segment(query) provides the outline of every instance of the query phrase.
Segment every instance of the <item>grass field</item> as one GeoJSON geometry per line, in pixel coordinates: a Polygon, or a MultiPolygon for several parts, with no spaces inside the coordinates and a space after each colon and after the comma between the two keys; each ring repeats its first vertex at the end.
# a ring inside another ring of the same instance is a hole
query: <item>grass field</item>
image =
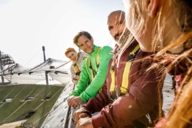
{"type": "Polygon", "coordinates": [[[61,93],[63,89],[64,88],[60,86],[56,86],[50,85],[52,86],[34,85],[13,85],[9,86],[0,86],[0,124],[4,124],[7,123],[21,120],[26,119],[25,125],[29,125],[35,127],[40,127],[48,113],[56,101],[58,97],[61,93]]]}

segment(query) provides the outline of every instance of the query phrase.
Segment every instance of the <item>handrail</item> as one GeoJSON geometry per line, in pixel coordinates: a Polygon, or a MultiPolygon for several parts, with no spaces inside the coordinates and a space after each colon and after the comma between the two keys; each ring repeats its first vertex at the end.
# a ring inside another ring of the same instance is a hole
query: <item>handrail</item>
{"type": "MultiPolygon", "coordinates": [[[[71,106],[68,106],[66,115],[64,119],[65,119],[64,126],[64,128],[71,128],[72,124],[72,121],[74,109],[71,108],[71,106]]],[[[73,89],[71,90],[74,90],[75,86],[76,85],[73,85],[73,89]]]]}

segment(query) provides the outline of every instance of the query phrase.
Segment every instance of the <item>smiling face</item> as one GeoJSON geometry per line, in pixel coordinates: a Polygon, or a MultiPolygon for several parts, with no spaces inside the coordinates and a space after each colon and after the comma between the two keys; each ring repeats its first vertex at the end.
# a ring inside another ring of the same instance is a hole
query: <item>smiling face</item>
{"type": "Polygon", "coordinates": [[[117,42],[120,40],[120,36],[121,37],[123,32],[125,28],[125,16],[124,12],[120,11],[115,11],[111,13],[108,17],[108,23],[107,21],[109,32],[110,30],[110,33],[117,42]]]}
{"type": "Polygon", "coordinates": [[[76,43],[79,48],[85,52],[89,54],[90,53],[93,51],[93,39],[89,39],[87,36],[83,35],[79,36],[79,38],[77,39],[77,43],[76,43]]]}
{"type": "Polygon", "coordinates": [[[71,51],[66,54],[66,55],[71,61],[75,62],[77,59],[77,52],[73,51],[71,51]]]}

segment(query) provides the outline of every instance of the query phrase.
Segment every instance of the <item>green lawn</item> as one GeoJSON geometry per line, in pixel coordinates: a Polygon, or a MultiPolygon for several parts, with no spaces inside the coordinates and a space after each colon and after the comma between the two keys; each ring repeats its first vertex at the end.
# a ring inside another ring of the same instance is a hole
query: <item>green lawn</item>
{"type": "Polygon", "coordinates": [[[16,121],[24,119],[27,119],[26,124],[29,124],[34,126],[35,127],[40,127],[48,113],[49,112],[56,101],[58,97],[61,93],[63,89],[64,88],[60,86],[56,86],[50,85],[52,86],[34,85],[14,85],[10,86],[0,86],[0,124],[2,124],[16,121]],[[7,98],[11,98],[13,102],[5,102],[5,99],[9,99],[7,98]],[[28,98],[32,98],[32,100],[25,100],[28,98]]]}

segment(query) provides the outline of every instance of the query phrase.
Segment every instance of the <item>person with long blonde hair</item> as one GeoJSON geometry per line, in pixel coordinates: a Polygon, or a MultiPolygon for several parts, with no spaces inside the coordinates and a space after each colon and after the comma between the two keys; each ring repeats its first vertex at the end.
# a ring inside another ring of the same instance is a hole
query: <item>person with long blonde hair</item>
{"type": "Polygon", "coordinates": [[[124,0],[124,4],[126,9],[126,25],[135,38],[138,42],[142,50],[148,52],[158,52],[153,58],[159,61],[159,64],[165,64],[167,67],[167,72],[168,72],[174,75],[181,75],[180,83],[178,89],[175,100],[169,113],[164,124],[158,127],[162,127],[173,128],[177,123],[177,128],[181,128],[188,127],[192,126],[192,93],[188,90],[191,90],[192,72],[192,0],[124,0]]]}

